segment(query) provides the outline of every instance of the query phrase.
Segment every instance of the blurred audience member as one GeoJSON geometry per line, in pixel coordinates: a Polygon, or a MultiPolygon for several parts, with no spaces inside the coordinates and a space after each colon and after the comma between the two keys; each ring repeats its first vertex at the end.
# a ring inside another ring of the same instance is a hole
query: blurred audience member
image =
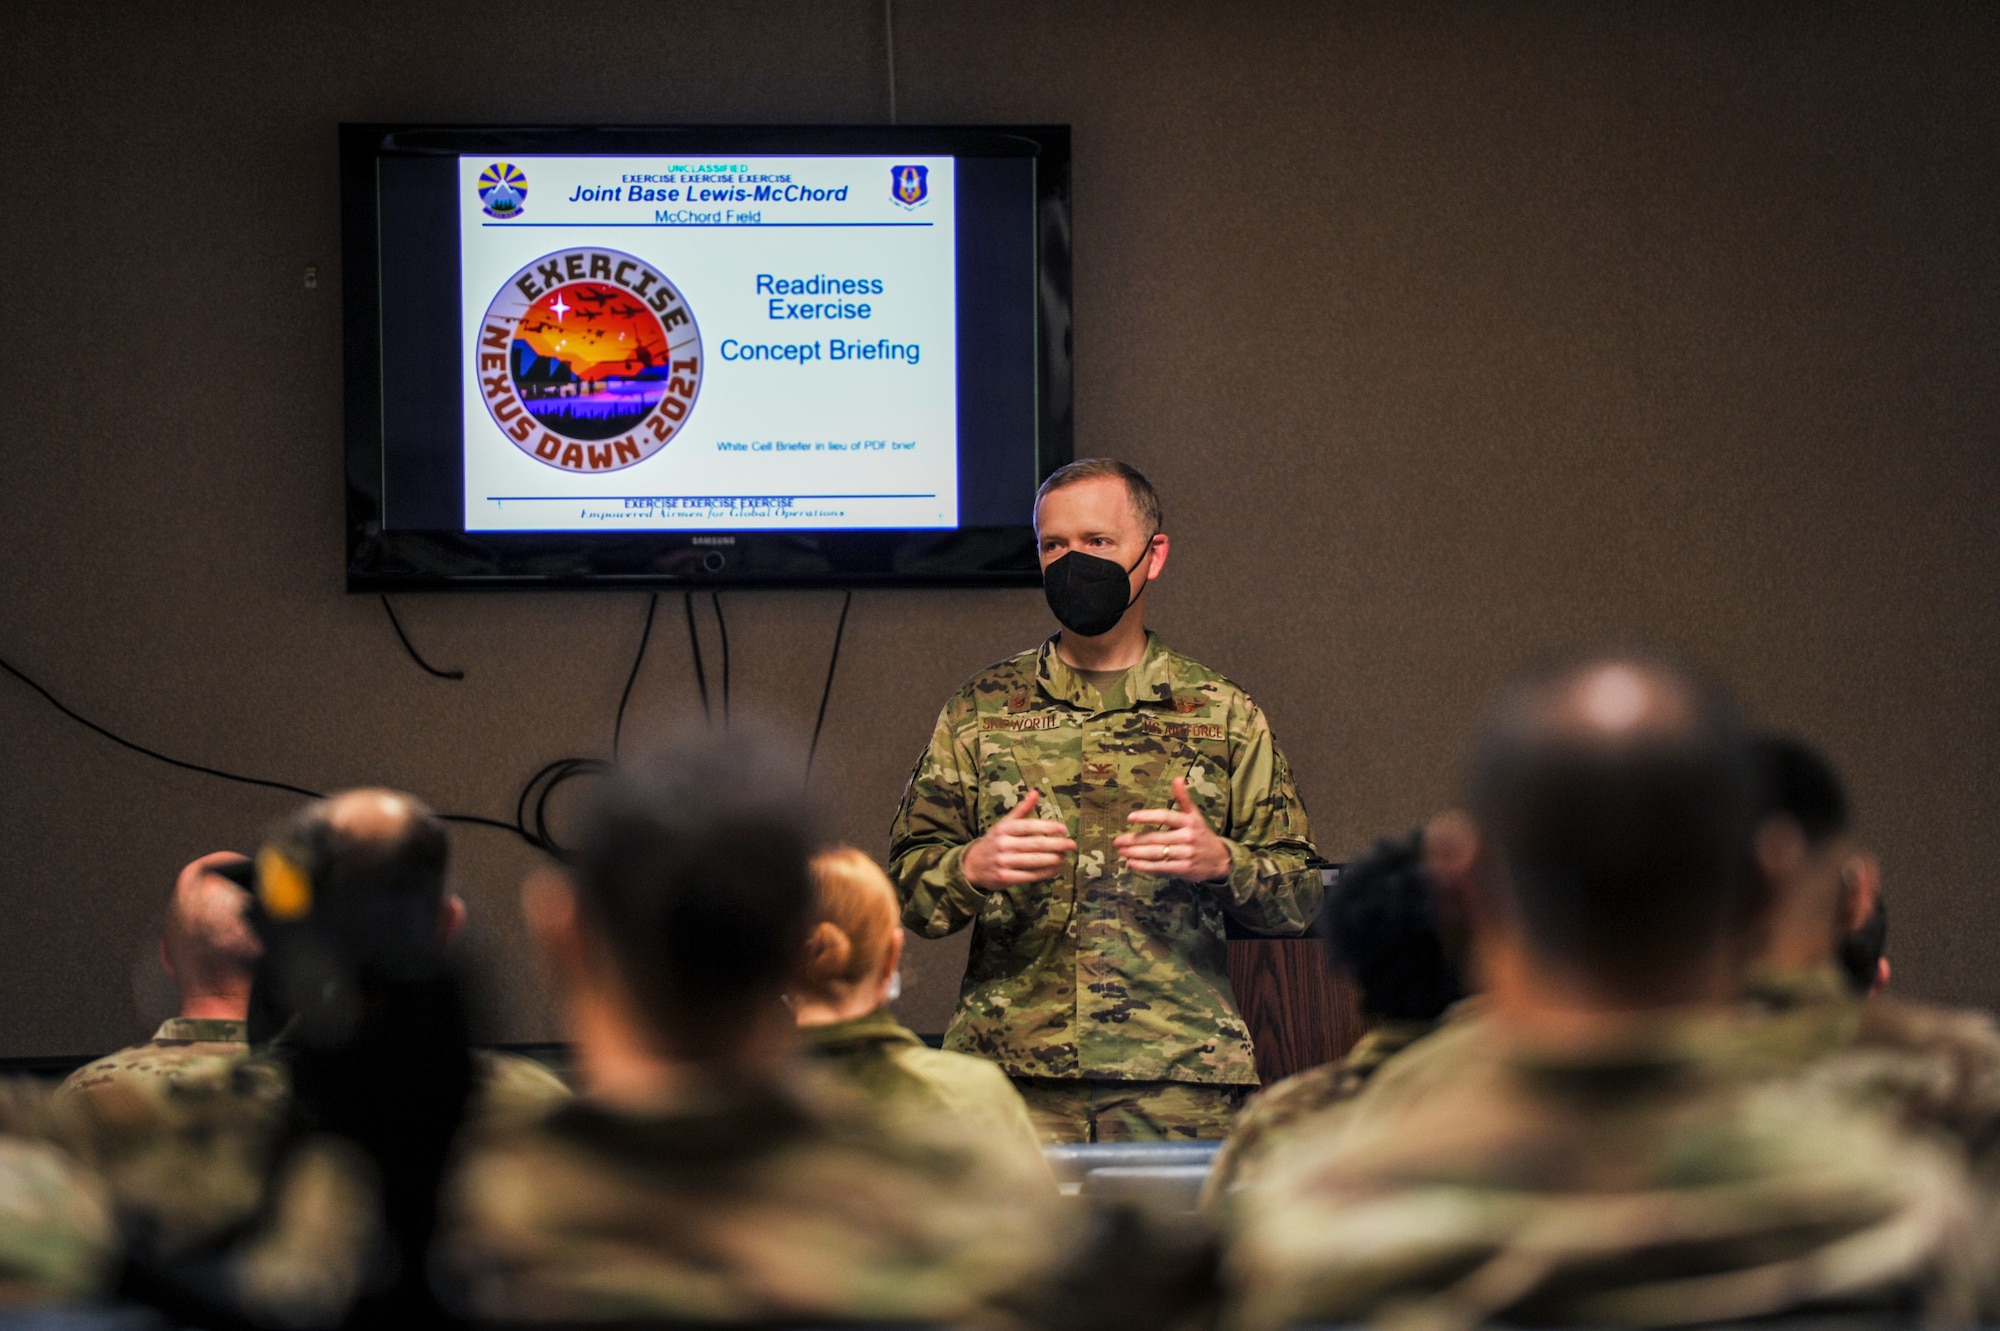
{"type": "Polygon", "coordinates": [[[1766,941],[1752,967],[1752,989],[1761,1000],[1779,1008],[1846,994],[1853,989],[1841,966],[1841,946],[1865,928],[1880,902],[1880,864],[1854,840],[1847,790],[1828,761],[1804,742],[1782,735],[1760,735],[1752,742],[1762,793],[1756,852],[1759,867],[1769,881],[1772,901],[1766,941]]]}
{"type": "Polygon", "coordinates": [[[1880,952],[1886,931],[1876,862],[1853,841],[1847,792],[1827,759],[1797,740],[1770,735],[1756,744],[1763,779],[1765,820],[1757,835],[1757,859],[1774,896],[1774,927],[1751,978],[1751,997],[1770,1014],[1771,1033],[1780,1050],[1813,1062],[1814,1083],[1890,1110],[1908,1126],[1938,1133],[1962,1149],[1992,1191],[2000,1194],[2000,1028],[1983,1012],[1938,1007],[1897,996],[1867,997],[1887,976],[1880,952]]]}
{"type": "Polygon", "coordinates": [[[928,1047],[886,1009],[898,986],[904,937],[896,893],[885,872],[866,853],[847,845],[814,854],[809,866],[817,917],[806,942],[805,961],[789,998],[805,1046],[848,1084],[885,1109],[919,1120],[952,1121],[985,1145],[1017,1151],[1028,1168],[1046,1173],[1046,1165],[1025,1102],[1010,1079],[992,1061],[928,1047]]]}
{"type": "MultiPolygon", "coordinates": [[[[270,902],[255,907],[250,890],[217,872],[248,865],[244,856],[221,853],[198,860],[182,873],[163,946],[165,959],[182,990],[184,1018],[196,1033],[234,1038],[175,1043],[170,1021],[155,1041],[89,1066],[67,1080],[55,1098],[60,1138],[104,1175],[130,1246],[143,1260],[179,1261],[229,1238],[266,1207],[268,1181],[292,1121],[299,1032],[290,1028],[254,1050],[248,1039],[251,971],[259,984],[281,985],[303,974],[295,955],[276,971],[252,925],[259,917],[271,928],[270,902]]],[[[420,802],[398,791],[355,790],[304,806],[281,825],[266,851],[306,862],[289,870],[302,901],[279,901],[281,917],[296,909],[304,919],[349,918],[367,945],[436,967],[465,919],[465,905],[447,886],[449,844],[444,824],[420,802]]],[[[493,1120],[530,1116],[569,1095],[559,1077],[517,1054],[474,1053],[477,1114],[493,1120]]],[[[239,874],[270,894],[267,868],[239,874]]],[[[395,1116],[397,1094],[384,1095],[384,1113],[395,1116]]]]}
{"type": "Polygon", "coordinates": [[[71,1074],[55,1091],[45,1129],[100,1173],[126,1239],[141,1256],[179,1260],[245,1222],[261,1205],[272,1146],[285,1113],[286,1079],[282,1066],[251,1056],[247,1017],[254,973],[263,949],[252,925],[247,856],[225,851],[202,855],[178,875],[160,943],[161,959],[179,992],[180,1012],[161,1026],[153,1039],[95,1061],[71,1074]]]}
{"type": "Polygon", "coordinates": [[[614,778],[592,809],[571,871],[535,875],[523,889],[524,913],[552,974],[584,1091],[538,1124],[494,1136],[467,1160],[453,1198],[458,1225],[444,1257],[473,1313],[489,1320],[898,1321],[956,1323],[976,1315],[1039,1268],[1060,1236],[1045,1189],[1006,1153],[969,1150],[961,1133],[920,1138],[800,1059],[784,995],[795,987],[815,909],[806,860],[815,837],[799,806],[796,775],[739,732],[688,740],[642,771],[614,778]]]}
{"type": "Polygon", "coordinates": [[[1471,910],[1479,1013],[1451,1023],[1386,1067],[1325,1133],[1299,1132],[1237,1197],[1229,1272],[1239,1326],[1253,1329],[1388,1316],[1439,1329],[1496,1322],[1652,1325],[1726,1321],[1824,1307],[1913,1309],[1945,1319],[1970,1316],[1973,1205],[1961,1171],[1946,1152],[1788,1081],[1757,1077],[1742,1050],[1741,975],[1760,925],[1764,893],[1748,861],[1757,808],[1755,771],[1729,701],[1703,682],[1645,659],[1605,658],[1533,677],[1505,694],[1475,752],[1467,811],[1433,821],[1426,851],[1436,873],[1471,910]]]}
{"type": "Polygon", "coordinates": [[[1369,1030],[1345,1057],[1281,1081],[1248,1101],[1212,1168],[1204,1191],[1207,1205],[1250,1175],[1257,1163],[1296,1126],[1326,1108],[1351,1100],[1388,1059],[1432,1032],[1443,1013],[1465,996],[1458,948],[1439,927],[1440,902],[1423,863],[1423,832],[1419,830],[1398,839],[1384,840],[1344,869],[1325,910],[1330,960],[1355,986],[1369,1030]]]}
{"type": "Polygon", "coordinates": [[[427,1273],[445,1167],[475,1093],[467,1003],[446,946],[464,920],[464,906],[448,889],[450,846],[445,823],[415,797],[392,790],[362,788],[305,805],[274,829],[255,857],[255,885],[263,952],[250,1009],[251,1035],[278,1030],[266,1057],[285,1071],[289,1091],[268,1174],[270,1194],[254,1229],[228,1251],[226,1291],[258,1321],[292,1326],[428,1324],[440,1316],[427,1273]]]}
{"type": "Polygon", "coordinates": [[[218,870],[248,865],[245,855],[222,850],[198,858],[182,869],[175,884],[159,946],[161,959],[179,994],[179,1014],[163,1023],[150,1040],[101,1058],[69,1075],[56,1094],[65,1097],[87,1091],[170,1095],[172,1087],[223,1082],[248,1053],[247,1016],[253,974],[262,949],[246,915],[249,891],[218,870]]]}

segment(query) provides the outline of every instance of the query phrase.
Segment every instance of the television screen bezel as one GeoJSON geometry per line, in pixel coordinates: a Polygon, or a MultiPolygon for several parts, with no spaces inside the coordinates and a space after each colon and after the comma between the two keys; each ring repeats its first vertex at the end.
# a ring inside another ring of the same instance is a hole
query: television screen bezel
{"type": "Polygon", "coordinates": [[[1036,181],[1036,482],[1073,458],[1069,127],[1065,125],[923,126],[709,125],[477,126],[424,123],[345,123],[340,126],[347,555],[346,590],[365,593],[485,588],[1027,586],[1041,581],[1031,525],[943,530],[472,533],[383,529],[383,441],[376,160],[387,155],[536,154],[868,155],[1033,156],[1036,181]]]}

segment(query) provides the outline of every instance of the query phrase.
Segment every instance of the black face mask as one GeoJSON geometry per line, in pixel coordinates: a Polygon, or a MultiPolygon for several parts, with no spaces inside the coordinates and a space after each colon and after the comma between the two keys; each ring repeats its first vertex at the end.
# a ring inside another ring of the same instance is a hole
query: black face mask
{"type": "Polygon", "coordinates": [[[1133,565],[1125,569],[1114,561],[1072,550],[1044,568],[1044,592],[1051,611],[1065,629],[1085,637],[1097,637],[1112,630],[1140,595],[1130,591],[1129,577],[1150,554],[1150,539],[1146,550],[1133,565]]]}

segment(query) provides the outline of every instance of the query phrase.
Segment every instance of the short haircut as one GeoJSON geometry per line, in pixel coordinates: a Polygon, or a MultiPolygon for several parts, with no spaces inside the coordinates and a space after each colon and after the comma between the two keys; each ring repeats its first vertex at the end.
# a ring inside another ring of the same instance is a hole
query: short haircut
{"type": "Polygon", "coordinates": [[[1593,982],[1605,994],[1643,1002],[1675,990],[1681,975],[1727,948],[1741,947],[1766,902],[1750,856],[1757,804],[1754,768],[1735,705],[1718,685],[1683,668],[1636,656],[1608,656],[1555,667],[1529,676],[1505,692],[1476,750],[1469,800],[1493,853],[1497,883],[1534,953],[1593,982]]]}
{"type": "MultiPolygon", "coordinates": [[[[236,879],[210,868],[184,887],[177,881],[162,932],[162,943],[181,997],[232,991],[248,985],[262,954],[262,945],[246,913],[251,897],[236,879]]],[[[234,864],[218,867],[239,868],[234,864]]]]}
{"type": "Polygon", "coordinates": [[[820,851],[810,860],[809,871],[815,895],[815,921],[805,946],[805,958],[793,992],[820,1001],[840,1001],[879,972],[893,939],[900,931],[900,914],[896,891],[884,871],[864,851],[842,844],[820,851]]]}
{"type": "Polygon", "coordinates": [[[1056,470],[1043,482],[1036,495],[1035,504],[1037,508],[1045,497],[1058,490],[1089,480],[1110,477],[1123,481],[1134,511],[1144,525],[1154,534],[1163,530],[1163,511],[1157,491],[1146,477],[1128,463],[1108,457],[1090,457],[1076,460],[1056,470]]]}
{"type": "Polygon", "coordinates": [[[1423,833],[1421,829],[1398,838],[1380,840],[1368,853],[1347,864],[1336,882],[1326,908],[1329,953],[1337,969],[1350,976],[1360,991],[1360,1006],[1366,1015],[1399,1021],[1432,1021],[1465,995],[1461,974],[1440,931],[1432,882],[1423,864],[1423,833]]]}
{"type": "Polygon", "coordinates": [[[1753,741],[1762,791],[1762,815],[1790,817],[1799,827],[1809,845],[1819,847],[1846,833],[1850,825],[1850,810],[1847,795],[1839,775],[1823,755],[1799,739],[1787,735],[1764,734],[1753,741]]]}
{"type": "Polygon", "coordinates": [[[641,766],[615,774],[600,788],[587,811],[572,870],[586,927],[606,946],[622,980],[653,1023],[655,1033],[681,1057],[712,1058],[727,1052],[766,1005],[776,1003],[796,974],[813,906],[806,862],[816,839],[795,766],[781,763],[772,747],[738,729],[735,734],[705,733],[681,738],[641,766]]]}

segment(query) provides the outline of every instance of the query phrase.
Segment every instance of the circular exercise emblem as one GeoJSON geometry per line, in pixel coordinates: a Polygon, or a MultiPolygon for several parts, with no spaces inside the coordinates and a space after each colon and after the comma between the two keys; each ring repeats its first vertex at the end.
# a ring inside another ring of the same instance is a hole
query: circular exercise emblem
{"type": "Polygon", "coordinates": [[[699,330],[680,292],[656,268],[629,253],[581,247],[546,255],[523,267],[499,290],[482,320],[477,361],[481,396],[494,422],[522,451],[550,466],[573,472],[614,471],[643,461],[664,447],[685,423],[697,398],[703,366],[699,330]]]}
{"type": "Polygon", "coordinates": [[[512,164],[503,162],[490,165],[479,175],[477,190],[484,212],[491,217],[504,220],[519,216],[524,207],[528,191],[527,176],[512,164]]]}

